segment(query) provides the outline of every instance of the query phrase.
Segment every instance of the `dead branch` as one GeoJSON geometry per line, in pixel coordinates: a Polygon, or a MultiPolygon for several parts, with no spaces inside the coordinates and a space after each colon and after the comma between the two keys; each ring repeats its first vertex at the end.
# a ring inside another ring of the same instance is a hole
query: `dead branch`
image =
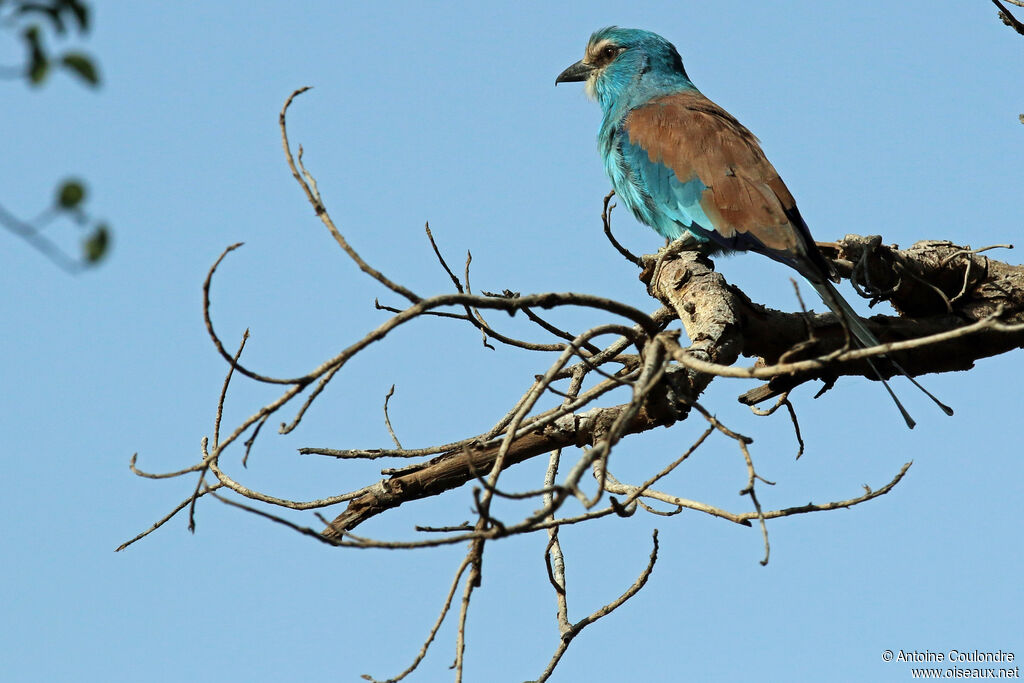
{"type": "MultiPolygon", "coordinates": [[[[1019,34],[1024,35],[1024,24],[1020,21],[998,0],[992,0],[999,10],[998,14],[1004,24],[1014,29],[1019,34]]],[[[1024,7],[1019,0],[1006,0],[1010,3],[1020,7],[1024,7]]]]}
{"type": "Polygon", "coordinates": [[[1024,346],[1024,268],[991,259],[989,246],[976,249],[943,241],[921,241],[904,250],[882,244],[881,238],[851,235],[821,247],[856,289],[874,302],[888,301],[896,313],[866,320],[882,344],[871,349],[848,349],[848,334],[832,314],[780,311],[757,304],[727,282],[706,257],[672,247],[637,259],[616,241],[610,230],[611,195],[605,198],[602,214],[604,233],[621,256],[641,267],[640,278],[660,307],[651,315],[616,300],[573,292],[525,294],[506,289],[499,294],[474,294],[469,282],[469,254],[461,280],[447,263],[428,226],[427,235],[435,259],[455,291],[423,298],[363,261],[330,217],[300,147],[293,157],[284,116],[301,89],[290,95],[279,116],[287,166],[324,226],[355,266],[404,302],[400,305],[376,304],[389,317],[360,337],[339,342],[339,351],[300,376],[282,378],[250,369],[226,350],[212,323],[212,279],[223,258],[240,245],[230,245],[211,267],[203,286],[203,311],[208,335],[228,366],[213,422],[213,439],[202,438],[196,462],[175,472],[151,474],[129,464],[136,475],[159,480],[199,474],[191,496],[119,550],[154,531],[186,508],[191,520],[199,499],[213,498],[333,547],[413,549],[460,544],[467,548],[438,615],[412,665],[390,681],[406,678],[421,662],[451,609],[460,581],[463,587],[456,625],[454,679],[462,680],[470,599],[484,581],[483,560],[489,542],[520,534],[548,533],[544,565],[556,595],[560,644],[539,680],[547,680],[573,638],[592,622],[609,614],[647,584],[657,557],[657,534],[647,568],[621,597],[574,624],[569,620],[564,556],[557,533],[561,527],[644,511],[671,516],[687,509],[760,530],[767,564],[770,519],[857,506],[891,491],[907,473],[909,462],[883,487],[849,499],[763,510],[754,486],[771,483],[758,472],[752,440],[726,427],[698,399],[716,378],[761,378],[768,383],[739,397],[749,405],[781,395],[773,410],[786,405],[802,454],[804,447],[790,390],[815,378],[830,386],[841,374],[875,378],[867,359],[887,353],[914,375],[970,369],[975,361],[1024,346]],[[384,397],[384,423],[394,448],[301,448],[300,453],[329,455],[342,461],[392,458],[409,464],[382,469],[384,479],[341,494],[332,489],[316,500],[294,501],[249,486],[230,470],[239,462],[224,457],[235,442],[244,439],[239,460],[243,467],[263,425],[286,409],[295,411],[279,431],[296,431],[307,412],[352,358],[430,315],[481,337],[488,348],[504,345],[543,356],[542,371],[525,381],[522,395],[508,398],[492,426],[445,443],[405,448],[392,427],[389,403],[395,386],[384,397]],[[725,438],[737,447],[743,460],[738,474],[745,510],[732,511],[673,494],[670,479],[705,442],[725,438]],[[473,521],[441,526],[417,525],[417,540],[373,539],[352,533],[361,523],[413,501],[439,495],[472,482],[473,521]],[[632,436],[685,421],[696,414],[699,428],[682,454],[663,457],[636,483],[622,482],[611,473],[618,443],[632,436]],[[282,392],[222,436],[222,418],[229,382],[248,380],[282,392]],[[501,477],[511,466],[549,453],[543,484],[523,490],[510,490],[501,477]],[[580,306],[600,313],[605,322],[582,331],[556,325],[537,311],[580,306]],[[504,333],[483,311],[523,312],[532,325],[523,339],[504,333]],[[270,510],[311,511],[325,528],[322,533],[270,510]],[[513,515],[498,517],[495,495],[522,507],[513,515]],[[329,522],[319,512],[341,503],[347,506],[329,522]],[[609,406],[611,391],[628,389],[629,399],[609,406]],[[543,408],[542,397],[562,396],[556,407],[543,408]],[[751,367],[736,366],[741,356],[758,359],[751,367]],[[664,512],[649,505],[656,501],[675,508],[664,512]],[[680,320],[685,336],[666,327],[680,320]]]}

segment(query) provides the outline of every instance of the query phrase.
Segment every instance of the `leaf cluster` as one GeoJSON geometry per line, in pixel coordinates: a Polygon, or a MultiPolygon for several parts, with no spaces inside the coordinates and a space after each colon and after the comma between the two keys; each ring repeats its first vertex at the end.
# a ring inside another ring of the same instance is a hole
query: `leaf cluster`
{"type": "Polygon", "coordinates": [[[24,77],[31,86],[41,86],[55,67],[63,69],[89,87],[97,87],[101,81],[95,61],[91,56],[81,51],[71,50],[54,53],[47,46],[46,33],[50,33],[60,39],[65,39],[72,31],[80,36],[87,34],[90,28],[90,7],[81,0],[56,0],[42,1],[20,0],[0,0],[0,12],[3,18],[2,26],[17,30],[24,47],[26,55],[24,65],[5,70],[11,75],[24,77]]]}
{"type": "MultiPolygon", "coordinates": [[[[23,65],[0,66],[0,78],[25,79],[32,88],[41,86],[55,67],[63,69],[88,87],[95,88],[101,81],[94,58],[78,49],[52,51],[48,46],[48,40],[66,40],[70,33],[83,38],[91,29],[91,8],[84,0],[0,0],[0,27],[20,37],[26,53],[23,65]]],[[[0,226],[21,238],[68,272],[74,272],[101,262],[110,250],[111,230],[106,222],[92,218],[83,208],[87,195],[85,182],[77,178],[66,178],[57,184],[53,202],[34,219],[22,219],[0,206],[0,226]],[[71,255],[43,232],[56,218],[63,218],[85,231],[78,256],[71,255]]]]}

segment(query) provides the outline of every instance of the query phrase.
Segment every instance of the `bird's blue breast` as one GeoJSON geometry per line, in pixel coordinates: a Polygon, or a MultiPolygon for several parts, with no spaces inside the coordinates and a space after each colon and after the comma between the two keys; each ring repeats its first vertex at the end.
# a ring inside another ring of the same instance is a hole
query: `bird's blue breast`
{"type": "Polygon", "coordinates": [[[623,125],[625,115],[618,122],[603,127],[599,135],[599,145],[605,168],[616,194],[639,221],[653,228],[666,239],[675,240],[687,234],[701,244],[709,242],[708,231],[713,230],[712,223],[701,207],[701,199],[708,186],[697,176],[683,180],[679,179],[673,170],[662,163],[651,161],[648,151],[630,141],[623,125]]]}

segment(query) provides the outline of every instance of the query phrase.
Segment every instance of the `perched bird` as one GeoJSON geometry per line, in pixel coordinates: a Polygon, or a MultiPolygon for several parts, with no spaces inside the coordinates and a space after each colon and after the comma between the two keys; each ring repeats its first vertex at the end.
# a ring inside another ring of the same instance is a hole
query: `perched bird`
{"type": "MultiPolygon", "coordinates": [[[[751,250],[790,266],[806,278],[862,348],[880,343],[833,285],[834,267],[821,255],[788,189],[761,149],[757,138],[729,113],[702,94],[688,78],[676,47],[652,31],[614,27],[600,29],[590,37],[583,59],[568,67],[556,79],[556,83],[584,81],[587,94],[601,104],[603,118],[598,137],[599,149],[616,194],[639,220],[670,240],[684,239],[686,246],[708,254],[751,250]]],[[[869,363],[897,405],[910,428],[915,424],[870,358],[869,363]]],[[[888,361],[951,416],[953,411],[936,399],[894,361],[888,361]]]]}

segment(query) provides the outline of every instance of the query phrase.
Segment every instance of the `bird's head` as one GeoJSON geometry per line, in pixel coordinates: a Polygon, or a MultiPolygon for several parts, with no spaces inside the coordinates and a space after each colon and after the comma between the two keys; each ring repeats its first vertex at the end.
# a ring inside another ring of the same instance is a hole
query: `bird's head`
{"type": "Polygon", "coordinates": [[[657,34],[639,29],[629,29],[612,26],[598,30],[589,39],[583,59],[564,70],[556,79],[556,83],[584,81],[587,94],[607,109],[632,87],[643,84],[645,90],[664,88],[693,87],[686,75],[679,53],[672,44],[657,34]]]}

